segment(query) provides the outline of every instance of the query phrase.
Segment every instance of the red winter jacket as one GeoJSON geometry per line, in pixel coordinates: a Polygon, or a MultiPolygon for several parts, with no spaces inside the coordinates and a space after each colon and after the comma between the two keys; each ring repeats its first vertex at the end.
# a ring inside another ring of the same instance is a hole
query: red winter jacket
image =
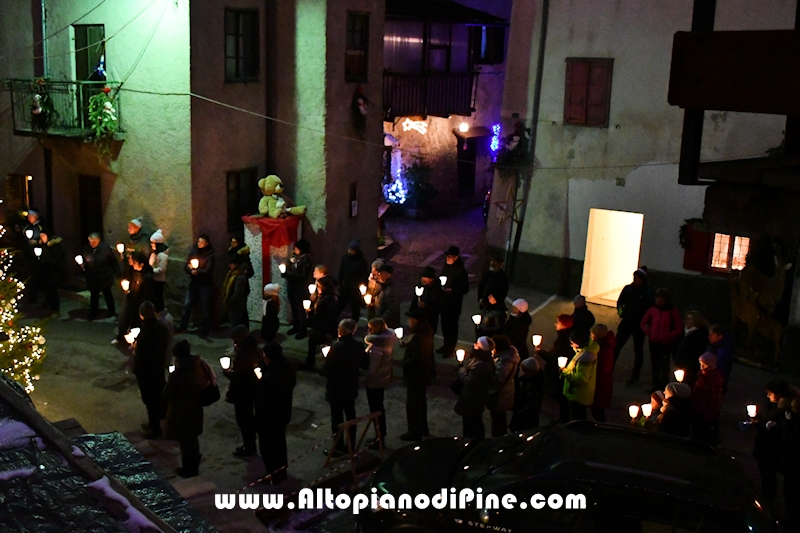
{"type": "Polygon", "coordinates": [[[717,368],[702,370],[698,376],[691,394],[691,398],[695,413],[700,419],[706,423],[711,423],[720,416],[723,392],[724,376],[717,368]]]}
{"type": "Polygon", "coordinates": [[[613,332],[609,331],[599,342],[600,349],[597,358],[596,381],[594,400],[591,408],[596,409],[607,409],[610,405],[612,395],[614,366],[614,352],[617,342],[613,332]]]}
{"type": "Polygon", "coordinates": [[[651,306],[642,319],[640,325],[641,329],[649,338],[650,342],[657,344],[671,344],[674,340],[680,336],[683,331],[683,325],[680,313],[675,307],[663,308],[659,308],[656,306],[651,306]]]}

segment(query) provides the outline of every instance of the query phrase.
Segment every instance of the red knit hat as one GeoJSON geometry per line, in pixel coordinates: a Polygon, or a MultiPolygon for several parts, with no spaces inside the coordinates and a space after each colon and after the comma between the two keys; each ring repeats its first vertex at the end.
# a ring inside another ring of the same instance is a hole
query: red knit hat
{"type": "Polygon", "coordinates": [[[566,314],[562,314],[557,317],[557,321],[560,325],[566,329],[572,328],[574,324],[574,320],[572,316],[566,314]]]}

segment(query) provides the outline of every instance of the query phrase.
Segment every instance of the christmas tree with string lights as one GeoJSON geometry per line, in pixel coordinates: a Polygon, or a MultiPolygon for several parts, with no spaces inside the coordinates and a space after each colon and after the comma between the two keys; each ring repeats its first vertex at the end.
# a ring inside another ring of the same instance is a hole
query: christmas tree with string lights
{"type": "MultiPolygon", "coordinates": [[[[42,335],[40,327],[18,324],[21,317],[17,306],[22,298],[25,285],[13,276],[9,270],[12,262],[12,252],[8,249],[0,248],[0,370],[23,386],[28,393],[32,392],[34,388],[33,381],[38,378],[38,371],[45,354],[45,339],[42,335]]],[[[0,224],[0,239],[6,231],[0,224]]]]}

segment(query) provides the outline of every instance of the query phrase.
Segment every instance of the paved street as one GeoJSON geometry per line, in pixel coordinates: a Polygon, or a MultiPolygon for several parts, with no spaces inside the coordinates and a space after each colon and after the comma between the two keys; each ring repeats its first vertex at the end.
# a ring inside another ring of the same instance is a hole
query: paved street
{"type": "MultiPolygon", "coordinates": [[[[114,324],[107,322],[90,323],[73,318],[82,314],[80,303],[65,300],[61,318],[51,321],[46,328],[48,356],[41,378],[32,397],[38,409],[51,421],[74,417],[90,432],[120,431],[169,479],[222,531],[259,531],[259,523],[248,511],[217,511],[213,505],[213,492],[192,496],[215,487],[216,492],[233,492],[256,480],[265,473],[260,458],[241,459],[231,456],[233,449],[240,444],[231,406],[223,401],[205,409],[205,429],[201,439],[203,458],[199,478],[187,481],[175,477],[173,471],[179,461],[176,443],[162,440],[142,442],[138,427],[146,418],[134,379],[127,368],[129,357],[109,344],[114,332],[114,324]]],[[[298,458],[289,468],[290,480],[279,489],[286,492],[298,489],[324,475],[322,446],[308,453],[329,438],[329,411],[324,399],[324,379],[317,374],[299,373],[294,397],[295,408],[288,436],[290,459],[298,458]]],[[[721,451],[741,458],[749,473],[755,477],[755,467],[749,455],[754,432],[737,430],[737,423],[743,419],[747,403],[762,403],[764,384],[776,375],[762,370],[736,365],[723,411],[721,451]]],[[[452,409],[456,399],[447,386],[452,380],[456,362],[438,359],[438,380],[429,390],[429,416],[432,436],[442,437],[460,434],[460,420],[452,409]]],[[[632,348],[627,345],[616,371],[614,399],[607,418],[613,423],[627,423],[627,405],[647,401],[646,379],[637,387],[625,387],[632,359],[632,348]]],[[[387,446],[392,450],[405,444],[396,437],[405,431],[404,396],[399,366],[402,353],[396,353],[396,379],[387,393],[388,431],[387,446]]],[[[553,320],[560,313],[571,311],[571,303],[556,298],[534,315],[534,330],[543,334],[545,347],[553,340],[553,320]]],[[[231,344],[223,337],[204,341],[192,335],[186,335],[195,350],[219,369],[217,360],[231,344]]],[[[299,363],[304,355],[305,342],[285,339],[283,345],[290,357],[299,363]]],[[[512,288],[511,297],[526,296],[534,310],[550,296],[512,288]]],[[[599,321],[616,327],[614,309],[591,306],[599,321]]],[[[544,422],[555,416],[555,405],[547,400],[543,409],[544,422]]],[[[465,317],[477,309],[472,292],[466,299],[465,317]]],[[[366,398],[362,392],[356,404],[358,414],[367,414],[366,398]]],[[[261,484],[251,490],[269,492],[278,489],[261,484]]],[[[466,339],[471,331],[462,327],[462,338],[466,339]]],[[[643,376],[649,376],[649,365],[646,361],[643,376]]]]}

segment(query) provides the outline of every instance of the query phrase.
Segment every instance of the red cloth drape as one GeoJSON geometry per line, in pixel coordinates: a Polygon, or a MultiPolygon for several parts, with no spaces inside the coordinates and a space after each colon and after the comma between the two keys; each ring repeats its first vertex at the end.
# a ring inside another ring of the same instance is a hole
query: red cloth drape
{"type": "Polygon", "coordinates": [[[285,218],[276,219],[267,217],[260,218],[251,216],[245,216],[241,218],[245,224],[256,224],[260,228],[262,239],[262,282],[265,284],[271,281],[271,273],[270,246],[281,247],[292,243],[296,241],[298,228],[302,217],[298,216],[289,216],[285,218]]]}

